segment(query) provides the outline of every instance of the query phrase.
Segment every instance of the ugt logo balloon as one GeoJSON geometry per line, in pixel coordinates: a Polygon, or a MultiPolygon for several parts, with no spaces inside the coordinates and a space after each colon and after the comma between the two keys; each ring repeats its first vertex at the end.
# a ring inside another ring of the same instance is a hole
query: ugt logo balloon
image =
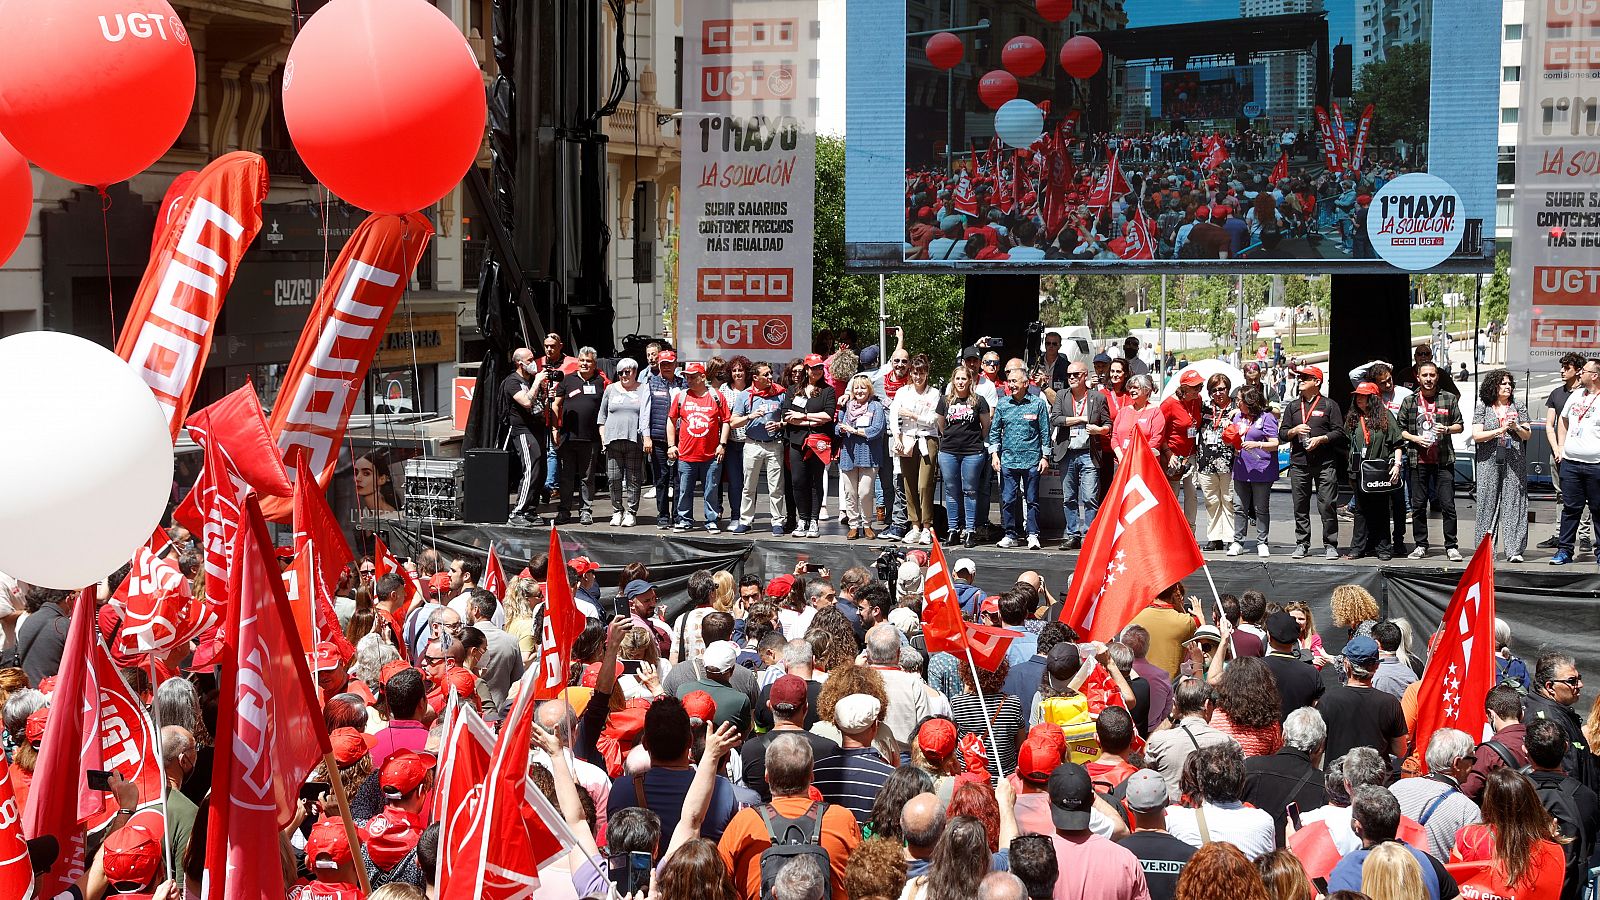
{"type": "Polygon", "coordinates": [[[108,42],[116,43],[129,36],[141,39],[157,38],[164,41],[170,39],[187,45],[187,33],[176,16],[170,18],[155,14],[137,12],[133,13],[116,13],[111,16],[115,23],[115,34],[105,14],[98,17],[102,34],[108,42]]]}

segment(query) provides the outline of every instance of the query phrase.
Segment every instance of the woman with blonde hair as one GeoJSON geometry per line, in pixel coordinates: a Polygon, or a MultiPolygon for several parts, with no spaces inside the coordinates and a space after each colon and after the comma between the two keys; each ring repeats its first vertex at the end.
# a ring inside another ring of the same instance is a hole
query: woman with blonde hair
{"type": "Polygon", "coordinates": [[[505,620],[504,631],[517,641],[524,665],[529,665],[537,652],[540,637],[536,631],[537,620],[535,612],[544,599],[537,580],[517,576],[509,580],[502,606],[505,620]]]}
{"type": "Polygon", "coordinates": [[[1361,868],[1361,890],[1374,900],[1416,900],[1430,895],[1420,864],[1404,844],[1390,841],[1373,846],[1361,868]]]}
{"type": "Polygon", "coordinates": [[[715,586],[711,605],[716,611],[732,613],[737,593],[737,581],[731,572],[724,570],[720,570],[711,574],[715,586]]]}
{"type": "Polygon", "coordinates": [[[873,487],[883,463],[881,438],[887,425],[887,410],[875,396],[871,379],[866,374],[858,374],[849,379],[844,404],[837,423],[838,449],[837,455],[840,473],[841,520],[847,525],[846,539],[853,540],[862,537],[874,540],[874,498],[873,487]]]}
{"type": "Polygon", "coordinates": [[[1381,613],[1377,602],[1368,591],[1356,584],[1344,584],[1334,588],[1331,598],[1332,621],[1335,626],[1346,629],[1348,636],[1360,634],[1370,636],[1372,627],[1377,623],[1381,613]]]}
{"type": "Polygon", "coordinates": [[[1278,849],[1256,860],[1269,900],[1313,900],[1316,893],[1299,858],[1290,849],[1278,849]]]}
{"type": "Polygon", "coordinates": [[[624,674],[615,679],[618,690],[614,697],[623,701],[640,699],[653,700],[660,694],[666,667],[660,658],[658,646],[652,634],[644,627],[632,627],[621,638],[617,658],[619,662],[639,662],[637,671],[624,674]]]}

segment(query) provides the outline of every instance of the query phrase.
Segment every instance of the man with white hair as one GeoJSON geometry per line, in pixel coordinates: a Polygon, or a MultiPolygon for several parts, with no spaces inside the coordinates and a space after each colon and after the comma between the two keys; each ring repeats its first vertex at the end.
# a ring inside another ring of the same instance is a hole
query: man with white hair
{"type": "MultiPolygon", "coordinates": [[[[877,698],[864,694],[852,694],[840,699],[835,705],[833,723],[842,735],[841,750],[836,754],[816,760],[813,768],[815,785],[826,801],[850,809],[859,824],[869,822],[875,800],[895,768],[873,745],[879,731],[881,707],[877,698]]],[[[772,784],[772,750],[768,749],[768,781],[772,784]]]]}
{"type": "Polygon", "coordinates": [[[1401,813],[1422,825],[1428,834],[1428,852],[1440,861],[1448,860],[1453,849],[1458,831],[1467,825],[1481,823],[1480,808],[1460,790],[1460,782],[1472,769],[1475,759],[1476,742],[1464,732],[1448,728],[1435,731],[1428,742],[1425,757],[1429,771],[1428,775],[1401,779],[1389,788],[1400,805],[1401,813]]]}
{"type": "Polygon", "coordinates": [[[1322,756],[1327,734],[1325,723],[1316,708],[1307,706],[1296,709],[1285,719],[1282,728],[1284,747],[1274,755],[1253,757],[1245,759],[1246,780],[1242,800],[1273,815],[1278,845],[1284,842],[1287,804],[1295,803],[1302,812],[1324,806],[1327,801],[1321,769],[1322,756]]]}
{"type": "MultiPolygon", "coordinates": [[[[575,781],[593,800],[596,813],[596,830],[603,834],[605,825],[612,781],[603,769],[574,755],[571,749],[577,723],[575,711],[565,699],[555,699],[540,704],[535,711],[536,721],[539,726],[554,735],[559,743],[575,781]]],[[[548,753],[536,743],[529,755],[529,763],[540,763],[553,770],[548,753]]]]}
{"type": "Polygon", "coordinates": [[[783,674],[793,675],[805,682],[807,698],[807,711],[804,727],[809,728],[818,721],[816,710],[822,684],[827,678],[827,673],[818,673],[814,667],[813,648],[809,641],[799,639],[789,641],[783,645],[778,666],[772,667],[766,671],[772,673],[769,679],[763,672],[762,684],[755,707],[755,722],[764,731],[769,731],[775,726],[770,703],[772,686],[783,674]]]}
{"type": "Polygon", "coordinates": [[[929,714],[927,693],[920,677],[900,669],[900,635],[893,625],[884,624],[875,626],[867,632],[867,661],[882,676],[887,700],[887,709],[883,711],[883,723],[901,746],[909,746],[918,724],[929,714]]]}

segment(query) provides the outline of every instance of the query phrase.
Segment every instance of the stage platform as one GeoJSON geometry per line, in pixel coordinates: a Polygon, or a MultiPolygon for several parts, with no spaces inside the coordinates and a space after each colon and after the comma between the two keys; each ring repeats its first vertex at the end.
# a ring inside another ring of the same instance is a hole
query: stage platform
{"type": "MultiPolygon", "coordinates": [[[[880,557],[917,548],[890,541],[846,540],[836,522],[824,523],[824,535],[814,540],[772,536],[759,518],[757,531],[744,535],[664,531],[651,524],[625,529],[608,526],[597,504],[595,525],[563,525],[558,528],[567,557],[583,554],[598,563],[604,601],[614,598],[623,565],[637,561],[647,565],[669,616],[686,605],[685,585],[690,574],[704,568],[769,578],[791,571],[803,556],[813,569],[826,567],[835,583],[846,568],[859,565],[872,569],[880,557]]],[[[1342,647],[1346,635],[1332,627],[1328,600],[1335,585],[1361,584],[1381,602],[1387,616],[1408,619],[1416,628],[1418,648],[1437,625],[1466,565],[1446,562],[1438,545],[1427,560],[1290,560],[1292,544],[1276,545],[1273,557],[1258,558],[1247,543],[1248,556],[1230,557],[1216,552],[1204,554],[1218,592],[1238,594],[1256,588],[1277,604],[1301,599],[1310,605],[1329,651],[1342,647]]],[[[1531,664],[1542,647],[1559,647],[1578,656],[1581,671],[1600,671],[1600,574],[1592,560],[1554,569],[1542,558],[1523,564],[1499,563],[1496,573],[1497,613],[1512,625],[1514,650],[1531,664]]],[[[485,555],[492,542],[508,574],[515,574],[532,558],[548,550],[550,529],[462,523],[411,525],[385,525],[393,552],[407,557],[430,545],[445,554],[485,555]]],[[[974,583],[992,593],[1007,589],[1025,570],[1040,572],[1051,595],[1060,597],[1076,562],[1077,552],[999,548],[991,545],[972,548],[946,547],[947,559],[971,558],[979,569],[974,583]]],[[[1212,593],[1204,572],[1198,571],[1185,582],[1190,593],[1208,599],[1212,593]]],[[[1471,507],[1462,510],[1463,552],[1470,559],[1471,507]]]]}

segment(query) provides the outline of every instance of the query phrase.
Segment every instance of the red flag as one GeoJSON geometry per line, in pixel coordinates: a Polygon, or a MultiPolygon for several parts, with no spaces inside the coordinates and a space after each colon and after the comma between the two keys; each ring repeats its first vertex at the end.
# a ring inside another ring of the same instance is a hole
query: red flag
{"type": "Polygon", "coordinates": [[[189,580],[185,578],[176,562],[159,554],[170,541],[166,532],[158,527],[149,542],[135,552],[128,575],[110,601],[122,614],[121,626],[111,649],[119,664],[129,665],[144,654],[165,652],[196,637],[209,620],[202,602],[194,597],[189,580]]]}
{"type": "Polygon", "coordinates": [[[1199,568],[1204,562],[1190,526],[1139,426],[1137,435],[1119,467],[1076,561],[1073,579],[1063,603],[1062,620],[1073,625],[1085,641],[1108,641],[1162,591],[1199,568]]]}
{"type": "Polygon", "coordinates": [[[374,579],[380,579],[391,572],[397,573],[402,577],[405,587],[404,592],[405,602],[395,617],[403,623],[406,619],[413,604],[419,600],[421,591],[410,571],[393,555],[380,536],[374,536],[374,579]]]}
{"type": "Polygon", "coordinates": [[[231,561],[233,604],[229,605],[220,661],[220,710],[212,786],[213,801],[207,841],[205,896],[214,900],[281,900],[286,891],[276,853],[262,850],[277,846],[279,831],[292,820],[299,787],[331,747],[299,637],[292,622],[272,544],[256,498],[251,494],[245,501],[244,517],[231,561]]]}
{"type": "Polygon", "coordinates": [[[1231,158],[1224,141],[1220,137],[1214,135],[1208,140],[1209,148],[1203,162],[1203,167],[1209,171],[1214,171],[1231,158]]]}
{"type": "Polygon", "coordinates": [[[1317,821],[1297,830],[1287,841],[1289,849],[1299,858],[1308,877],[1312,879],[1328,878],[1342,857],[1334,841],[1327,821],[1317,821]]]}
{"type": "Polygon", "coordinates": [[[973,663],[989,671],[995,672],[1017,634],[1007,629],[976,625],[963,619],[941,543],[935,535],[923,584],[924,602],[922,614],[924,640],[929,653],[948,652],[962,660],[970,656],[973,663]]]}
{"type": "Polygon", "coordinates": [[[1120,167],[1118,156],[1120,151],[1114,151],[1105,172],[1101,176],[1090,193],[1087,203],[1092,209],[1099,209],[1109,206],[1118,197],[1125,195],[1131,189],[1120,167]]]}
{"type": "Polygon", "coordinates": [[[305,453],[296,453],[294,468],[297,474],[293,491],[293,550],[298,555],[310,543],[317,561],[316,573],[324,590],[330,597],[337,586],[341,572],[355,559],[336,517],[328,506],[323,487],[310,474],[305,453]]]}
{"type": "Polygon", "coordinates": [[[9,767],[2,767],[0,771],[0,897],[17,898],[25,900],[30,897],[34,884],[32,868],[21,823],[21,812],[17,807],[14,789],[9,778],[9,767]]]}
{"type": "Polygon", "coordinates": [[[1124,246],[1119,256],[1125,260],[1155,259],[1155,247],[1152,223],[1142,210],[1135,210],[1123,234],[1124,246]]]}
{"type": "Polygon", "coordinates": [[[567,685],[570,662],[570,648],[584,629],[585,617],[576,606],[570,582],[570,572],[558,532],[553,527],[550,532],[549,563],[545,588],[546,608],[539,652],[538,673],[533,682],[533,699],[544,700],[559,697],[567,685]]]}
{"type": "Polygon", "coordinates": [[[88,789],[86,772],[91,769],[103,769],[95,701],[98,693],[93,684],[92,650],[96,625],[96,602],[93,588],[80,593],[73,608],[54,694],[58,701],[48,721],[22,820],[23,833],[34,838],[53,836],[59,844],[59,855],[50,869],[39,878],[40,897],[55,897],[80,877],[86,869],[84,823],[104,812],[105,793],[88,789]]]}
{"type": "Polygon", "coordinates": [[[519,699],[497,742],[492,731],[471,707],[452,701],[439,769],[440,849],[436,882],[440,900],[507,900],[530,897],[539,884],[538,870],[577,844],[561,816],[526,775],[532,706],[519,699]]]}
{"type": "MultiPolygon", "coordinates": [[[[349,419],[369,367],[383,343],[387,325],[433,232],[433,225],[419,212],[402,216],[373,214],[356,229],[337,258],[311,310],[283,380],[269,423],[282,460],[288,462],[295,447],[310,454],[309,466],[323,489],[329,484],[349,419]]],[[[271,521],[285,522],[290,518],[289,503],[264,497],[261,506],[271,521]]]]}
{"type": "Polygon", "coordinates": [[[317,645],[328,641],[335,645],[341,659],[348,662],[354,655],[355,649],[343,632],[333,605],[333,596],[322,571],[320,556],[314,543],[308,543],[282,575],[286,594],[290,600],[291,615],[297,632],[308,652],[314,652],[317,645]]]}
{"type": "Polygon", "coordinates": [[[1336,140],[1334,136],[1332,124],[1325,109],[1317,105],[1314,109],[1314,114],[1317,124],[1326,166],[1329,171],[1342,172],[1343,168],[1336,140]]]}
{"type": "Polygon", "coordinates": [[[1347,132],[1344,118],[1339,104],[1335,101],[1331,105],[1331,123],[1342,170],[1351,171],[1354,169],[1350,165],[1350,155],[1347,132]]]}
{"type": "Polygon", "coordinates": [[[1461,578],[1443,617],[1443,635],[1428,663],[1418,691],[1418,712],[1411,732],[1425,773],[1427,742],[1438,728],[1453,728],[1464,732],[1474,741],[1481,740],[1486,722],[1485,696],[1497,681],[1495,627],[1495,606],[1492,534],[1486,534],[1461,578]]]}
{"type": "Polygon", "coordinates": [[[206,408],[210,415],[187,426],[196,442],[208,441],[217,443],[231,465],[251,488],[262,494],[290,498],[293,490],[289,476],[276,452],[258,396],[251,382],[247,381],[244,385],[206,408]]]}
{"type": "Polygon", "coordinates": [[[198,171],[190,170],[178,175],[166,191],[158,208],[160,212],[152,237],[151,255],[158,253],[168,230],[179,218],[186,198],[199,175],[198,171]]]}
{"type": "MultiPolygon", "coordinates": [[[[162,799],[165,783],[159,768],[160,742],[150,717],[142,701],[127,685],[109,651],[101,641],[92,642],[91,684],[96,696],[96,727],[99,737],[101,764],[95,768],[117,771],[123,779],[138,787],[138,807],[156,803],[162,799]]],[[[86,822],[89,831],[96,831],[108,823],[117,811],[107,803],[101,812],[86,822]]]]}
{"type": "Polygon", "coordinates": [[[497,600],[503,600],[506,592],[507,580],[496,552],[495,545],[491,542],[485,564],[483,582],[482,587],[494,595],[497,600]]]}
{"type": "Polygon", "coordinates": [[[1283,151],[1271,174],[1271,182],[1274,186],[1289,178],[1289,164],[1287,151],[1283,151]]]}
{"type": "Polygon", "coordinates": [[[1363,169],[1367,145],[1374,114],[1374,105],[1369,103],[1365,108],[1362,113],[1357,126],[1354,146],[1351,152],[1351,169],[1358,172],[1363,169]]]}
{"type": "Polygon", "coordinates": [[[209,356],[218,315],[243,255],[261,227],[261,205],[267,196],[269,180],[266,163],[260,155],[241,151],[227,154],[208,164],[188,186],[169,225],[156,228],[158,242],[143,276],[117,345],[116,354],[129,362],[153,391],[176,438],[195,394],[209,356]]]}

